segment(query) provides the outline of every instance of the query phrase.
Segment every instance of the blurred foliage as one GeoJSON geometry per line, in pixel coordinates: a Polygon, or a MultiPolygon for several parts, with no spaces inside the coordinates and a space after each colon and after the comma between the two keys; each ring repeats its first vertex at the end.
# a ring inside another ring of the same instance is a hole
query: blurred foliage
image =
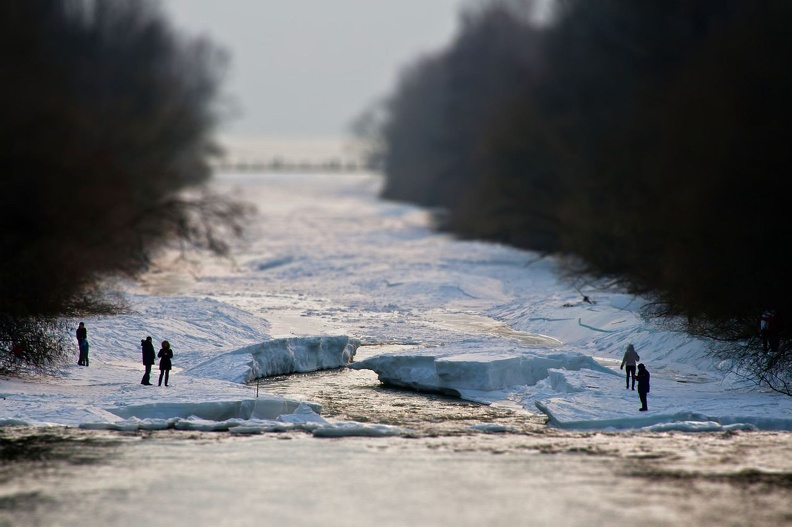
{"type": "Polygon", "coordinates": [[[32,349],[46,343],[37,337],[40,328],[56,329],[58,319],[114,312],[123,307],[101,291],[105,277],[134,277],[148,267],[155,252],[173,242],[222,254],[228,250],[227,238],[239,232],[244,206],[201,190],[210,177],[209,161],[218,151],[211,135],[219,118],[218,91],[226,63],[225,53],[206,40],[185,38],[170,27],[157,4],[147,0],[17,0],[0,3],[0,62],[4,73],[0,93],[0,165],[4,187],[0,197],[0,308],[0,347],[11,347],[11,340],[26,339],[34,365],[49,368],[48,359],[59,354],[56,342],[45,344],[53,353],[49,358],[32,349]]]}
{"type": "Polygon", "coordinates": [[[669,326],[712,341],[716,355],[744,365],[752,361],[754,374],[769,364],[773,374],[760,376],[764,382],[789,394],[789,371],[780,369],[792,356],[788,328],[783,328],[779,358],[756,362],[759,315],[764,308],[776,307],[782,315],[792,289],[779,248],[792,238],[792,224],[784,215],[791,179],[784,175],[792,153],[785,141],[792,111],[791,42],[786,33],[792,22],[792,3],[782,0],[556,0],[550,22],[533,22],[529,0],[490,0],[463,11],[459,33],[448,48],[416,61],[403,75],[384,107],[375,138],[386,179],[382,197],[439,208],[439,227],[462,238],[485,239],[561,257],[567,277],[607,281],[652,301],[645,314],[664,320],[669,326]]]}
{"type": "Polygon", "coordinates": [[[66,336],[72,334],[66,321],[55,318],[31,316],[25,317],[3,315],[0,319],[0,340],[7,349],[0,352],[0,374],[17,374],[36,375],[57,373],[62,364],[75,355],[73,341],[66,336]]]}

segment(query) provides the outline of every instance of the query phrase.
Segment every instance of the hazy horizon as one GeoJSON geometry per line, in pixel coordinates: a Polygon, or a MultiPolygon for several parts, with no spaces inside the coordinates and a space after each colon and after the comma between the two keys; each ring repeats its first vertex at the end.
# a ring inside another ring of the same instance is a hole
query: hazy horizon
{"type": "Polygon", "coordinates": [[[308,137],[281,137],[269,135],[220,135],[219,141],[224,151],[224,158],[231,163],[272,163],[278,159],[289,164],[302,163],[317,164],[336,160],[344,164],[361,161],[360,149],[353,137],[308,137]]]}
{"type": "Polygon", "coordinates": [[[193,36],[207,36],[230,53],[231,61],[223,91],[237,114],[222,124],[218,131],[223,142],[237,144],[272,139],[318,141],[340,139],[350,135],[349,126],[356,116],[395,87],[400,70],[423,54],[439,51],[450,43],[457,27],[457,13],[468,0],[435,0],[430,3],[408,0],[400,2],[373,2],[369,0],[339,0],[331,4],[315,1],[296,4],[271,0],[229,0],[221,3],[211,0],[161,0],[163,10],[177,29],[193,36]]]}

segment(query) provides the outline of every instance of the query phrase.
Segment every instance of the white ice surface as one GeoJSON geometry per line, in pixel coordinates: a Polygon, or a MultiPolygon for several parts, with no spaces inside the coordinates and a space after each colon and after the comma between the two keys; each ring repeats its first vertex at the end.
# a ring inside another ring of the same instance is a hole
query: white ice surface
{"type": "MultiPolygon", "coordinates": [[[[371,423],[327,422],[317,404],[259,392],[251,381],[257,377],[341,367],[375,370],[382,379],[402,386],[457,394],[465,399],[547,414],[551,426],[580,429],[718,430],[736,428],[792,430],[792,398],[745,383],[709,357],[704,343],[660,328],[640,317],[641,298],[558,280],[553,259],[493,244],[455,240],[432,232],[427,211],[375,199],[382,181],[375,175],[230,174],[220,177],[215,186],[254,203],[259,211],[242,243],[235,247],[235,264],[205,259],[200,265],[163,257],[159,272],[147,274],[140,283],[119,286],[135,311],[127,315],[86,320],[91,344],[90,368],[79,367],[69,363],[58,377],[30,379],[0,378],[0,425],[63,425],[89,428],[223,430],[233,433],[259,433],[298,427],[322,436],[399,434],[401,430],[371,423]],[[171,341],[175,355],[170,387],[157,387],[157,366],[153,367],[151,387],[141,386],[140,338],[171,341]],[[633,343],[653,377],[648,412],[638,412],[638,393],[626,389],[619,366],[626,343],[633,343]],[[361,360],[354,358],[359,346],[400,345],[400,350],[361,360]],[[582,302],[583,292],[595,303],[582,302]]],[[[478,429],[498,428],[484,422],[478,429]]]]}

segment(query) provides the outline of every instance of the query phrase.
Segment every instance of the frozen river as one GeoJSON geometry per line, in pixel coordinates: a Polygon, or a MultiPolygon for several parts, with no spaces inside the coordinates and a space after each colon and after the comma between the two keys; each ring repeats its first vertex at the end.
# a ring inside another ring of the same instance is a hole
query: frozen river
{"type": "MultiPolygon", "coordinates": [[[[4,446],[24,444],[36,459],[5,464],[0,472],[4,487],[14,498],[0,502],[0,526],[154,526],[183,527],[199,525],[238,527],[268,525],[295,527],[514,526],[582,527],[639,524],[643,526],[792,526],[792,441],[788,432],[657,433],[639,432],[568,432],[546,427],[544,416],[462,401],[456,398],[396,389],[381,385],[372,371],[344,369],[270,378],[260,383],[260,390],[321,402],[324,417],[396,425],[414,431],[402,437],[322,439],[300,431],[243,437],[225,433],[171,431],[118,433],[66,429],[51,431],[52,437],[23,440],[32,430],[8,428],[4,432],[4,446]],[[477,423],[501,425],[510,432],[476,430],[477,423]]],[[[362,348],[360,356],[381,351],[362,348]]]]}
{"type": "MultiPolygon", "coordinates": [[[[225,432],[147,431],[123,432],[0,427],[4,463],[0,467],[0,526],[135,526],[434,527],[546,526],[557,527],[629,525],[652,526],[792,526],[792,434],[785,432],[724,431],[699,433],[631,431],[567,431],[546,426],[546,416],[514,405],[482,405],[450,397],[396,389],[381,385],[374,371],[341,369],[275,377],[259,381],[261,391],[318,402],[326,419],[395,425],[410,431],[394,438],[319,438],[298,430],[241,437],[225,432]]],[[[494,305],[522,313],[546,301],[557,305],[576,301],[577,292],[546,298],[526,276],[531,262],[510,250],[427,235],[427,213],[401,205],[384,204],[373,198],[380,181],[370,176],[333,177],[247,174],[221,177],[221,188],[243,188],[242,195],[259,202],[259,221],[240,248],[233,269],[216,261],[193,267],[180,261],[147,276],[134,293],[147,296],[206,298],[244,310],[266,321],[269,336],[350,335],[362,342],[355,359],[482,338],[509,338],[523,346],[553,346],[553,338],[517,330],[485,314],[494,305]]],[[[574,321],[573,328],[602,353],[613,348],[619,331],[574,321]]],[[[635,414],[637,398],[623,392],[622,377],[614,377],[618,394],[635,414]]],[[[127,363],[138,389],[137,348],[127,363]]],[[[98,349],[91,368],[111,367],[98,349]]],[[[175,371],[173,393],[186,388],[175,371]]],[[[537,325],[559,317],[536,316],[537,325]]],[[[182,321],[164,321],[172,332],[182,321]]],[[[141,335],[122,336],[136,345],[141,335]]]]}

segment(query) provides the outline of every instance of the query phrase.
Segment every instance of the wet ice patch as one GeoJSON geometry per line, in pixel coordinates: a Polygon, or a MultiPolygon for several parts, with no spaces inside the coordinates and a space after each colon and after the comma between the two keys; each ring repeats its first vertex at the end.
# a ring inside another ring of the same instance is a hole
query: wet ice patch
{"type": "Polygon", "coordinates": [[[646,427],[645,429],[654,432],[680,431],[683,432],[709,432],[732,431],[754,431],[758,429],[755,425],[744,423],[739,423],[728,425],[724,425],[720,423],[712,421],[679,421],[681,422],[663,423],[646,427]]]}
{"type": "Polygon", "coordinates": [[[487,433],[517,433],[518,431],[515,427],[503,425],[495,423],[483,423],[481,424],[473,425],[469,427],[472,430],[479,431],[487,433]]]}
{"type": "Polygon", "coordinates": [[[194,418],[215,421],[223,421],[231,419],[275,419],[280,415],[292,413],[302,404],[307,404],[316,412],[321,412],[321,406],[315,403],[305,403],[300,401],[271,395],[264,397],[246,400],[193,402],[164,402],[148,404],[108,408],[107,411],[122,419],[136,419],[140,420],[186,418],[194,418]]]}
{"type": "Polygon", "coordinates": [[[372,424],[351,421],[325,425],[317,428],[313,432],[313,436],[318,437],[385,437],[398,436],[410,431],[396,426],[380,424],[372,424]]]}

